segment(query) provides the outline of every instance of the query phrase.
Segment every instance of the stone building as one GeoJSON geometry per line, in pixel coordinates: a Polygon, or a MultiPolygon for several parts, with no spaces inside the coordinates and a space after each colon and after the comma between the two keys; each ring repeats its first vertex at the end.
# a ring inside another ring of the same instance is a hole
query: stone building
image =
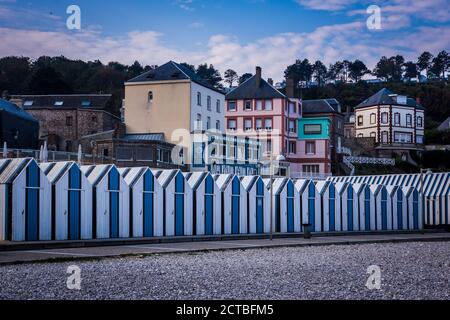
{"type": "Polygon", "coordinates": [[[84,136],[117,129],[122,126],[120,118],[107,111],[112,109],[112,95],[108,94],[101,95],[21,95],[13,96],[11,101],[17,104],[39,121],[39,137],[41,141],[47,141],[50,150],[76,152],[80,138],[84,136]]]}

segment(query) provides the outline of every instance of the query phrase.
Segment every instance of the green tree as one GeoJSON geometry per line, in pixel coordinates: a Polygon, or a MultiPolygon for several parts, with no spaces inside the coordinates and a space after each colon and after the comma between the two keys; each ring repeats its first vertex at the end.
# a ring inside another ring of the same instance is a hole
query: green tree
{"type": "Polygon", "coordinates": [[[430,52],[426,51],[425,50],[418,58],[417,64],[419,71],[419,72],[426,71],[426,75],[428,76],[429,70],[431,66],[431,62],[433,58],[433,56],[430,52]]]}
{"type": "Polygon", "coordinates": [[[448,70],[449,66],[449,55],[446,51],[442,51],[438,53],[438,54],[432,61],[432,66],[430,70],[431,70],[433,74],[434,74],[441,79],[445,79],[445,72],[448,70]]]}
{"type": "Polygon", "coordinates": [[[326,66],[319,60],[318,60],[314,63],[313,68],[313,75],[316,82],[317,80],[318,85],[321,86],[325,83],[326,79],[327,73],[328,72],[326,66]]]}
{"type": "Polygon", "coordinates": [[[238,84],[240,85],[252,77],[254,76],[250,73],[245,73],[239,77],[238,84]]]}
{"type": "Polygon", "coordinates": [[[404,63],[404,77],[411,79],[411,78],[415,78],[417,77],[419,73],[417,64],[411,61],[407,61],[409,62],[404,63]]]}
{"type": "Polygon", "coordinates": [[[231,69],[229,69],[225,71],[224,76],[225,82],[228,83],[230,88],[232,87],[234,82],[238,81],[239,78],[237,72],[231,69]]]}
{"type": "Polygon", "coordinates": [[[360,81],[362,77],[366,74],[370,73],[370,72],[364,63],[360,60],[357,59],[349,64],[349,77],[356,82],[360,81]]]}
{"type": "Polygon", "coordinates": [[[385,56],[383,56],[379,61],[375,67],[374,71],[373,69],[373,74],[379,78],[383,79],[386,81],[390,80],[392,77],[392,71],[393,67],[392,65],[392,61],[385,56]]]}
{"type": "Polygon", "coordinates": [[[222,79],[222,78],[219,71],[215,69],[213,65],[211,63],[209,66],[205,63],[198,66],[196,73],[197,75],[206,81],[211,85],[218,89],[223,89],[223,87],[221,83],[222,79]]]}

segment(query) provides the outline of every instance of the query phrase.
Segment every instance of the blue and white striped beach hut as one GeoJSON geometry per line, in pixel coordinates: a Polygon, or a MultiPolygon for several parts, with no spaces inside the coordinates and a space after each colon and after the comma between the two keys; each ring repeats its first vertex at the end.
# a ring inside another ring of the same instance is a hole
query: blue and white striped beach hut
{"type": "Polygon", "coordinates": [[[34,159],[28,158],[21,159],[6,159],[0,161],[0,240],[25,241],[51,240],[52,232],[51,199],[51,186],[47,178],[34,159]]]}
{"type": "Polygon", "coordinates": [[[92,239],[92,187],[76,162],[58,162],[56,163],[44,163],[40,164],[40,168],[46,175],[52,186],[52,221],[54,221],[54,225],[52,233],[52,239],[57,240],[71,240],[92,239]]]}
{"type": "Polygon", "coordinates": [[[402,187],[402,189],[407,208],[408,224],[408,230],[419,230],[423,229],[423,219],[422,200],[419,191],[414,187],[408,186],[410,187],[402,187]]]}
{"type": "Polygon", "coordinates": [[[164,205],[162,188],[157,180],[158,171],[153,171],[147,167],[138,167],[136,168],[121,168],[119,171],[123,177],[126,184],[128,185],[130,197],[130,235],[135,238],[163,236],[163,209],[164,205]]]}
{"type": "Polygon", "coordinates": [[[298,203],[300,218],[300,232],[303,232],[303,225],[310,223],[309,211],[315,210],[315,187],[314,183],[310,180],[303,179],[299,179],[294,182],[295,190],[296,203],[298,203]]]}
{"type": "Polygon", "coordinates": [[[270,192],[267,188],[263,180],[260,176],[246,176],[242,178],[242,183],[247,193],[248,213],[248,226],[250,234],[261,234],[270,232],[270,192]]]}
{"type": "Polygon", "coordinates": [[[292,180],[285,178],[276,178],[273,183],[273,188],[275,220],[275,232],[292,233],[300,231],[301,227],[300,210],[298,195],[298,193],[296,198],[295,186],[292,180]]]}
{"type": "Polygon", "coordinates": [[[114,165],[91,165],[89,166],[82,166],[81,169],[92,186],[93,190],[93,223],[94,237],[98,239],[119,238],[130,238],[130,228],[129,191],[128,187],[118,170],[114,165]]]}

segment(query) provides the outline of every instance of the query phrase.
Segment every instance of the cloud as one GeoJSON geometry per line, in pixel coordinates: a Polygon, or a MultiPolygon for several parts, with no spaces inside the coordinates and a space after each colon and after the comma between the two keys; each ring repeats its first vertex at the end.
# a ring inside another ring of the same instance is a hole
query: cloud
{"type": "Polygon", "coordinates": [[[204,26],[205,25],[201,22],[194,22],[189,25],[190,28],[198,29],[199,28],[203,28],[204,26]]]}
{"type": "Polygon", "coordinates": [[[184,10],[189,11],[193,11],[195,10],[193,6],[194,2],[194,0],[176,0],[175,3],[178,7],[184,10]]]}
{"type": "Polygon", "coordinates": [[[297,0],[297,1],[300,5],[310,9],[331,11],[344,9],[348,6],[357,2],[357,0],[297,0]]]}

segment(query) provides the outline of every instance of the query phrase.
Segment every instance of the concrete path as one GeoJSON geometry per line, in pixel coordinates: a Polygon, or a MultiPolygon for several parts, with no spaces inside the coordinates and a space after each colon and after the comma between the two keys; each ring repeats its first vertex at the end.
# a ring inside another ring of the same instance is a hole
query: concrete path
{"type": "Polygon", "coordinates": [[[51,261],[96,259],[108,257],[116,257],[176,253],[189,253],[225,250],[236,250],[280,247],[303,246],[344,245],[374,243],[450,241],[450,233],[442,232],[428,232],[426,233],[414,233],[396,234],[392,233],[378,234],[356,234],[352,235],[316,236],[310,239],[306,239],[298,237],[268,239],[239,239],[235,237],[218,241],[199,241],[162,243],[158,242],[152,243],[124,242],[119,245],[105,245],[105,241],[97,246],[93,243],[89,246],[71,247],[67,248],[51,247],[46,248],[41,244],[41,248],[27,247],[23,244],[0,243],[0,264],[7,264],[29,262],[40,262],[51,261]]]}

